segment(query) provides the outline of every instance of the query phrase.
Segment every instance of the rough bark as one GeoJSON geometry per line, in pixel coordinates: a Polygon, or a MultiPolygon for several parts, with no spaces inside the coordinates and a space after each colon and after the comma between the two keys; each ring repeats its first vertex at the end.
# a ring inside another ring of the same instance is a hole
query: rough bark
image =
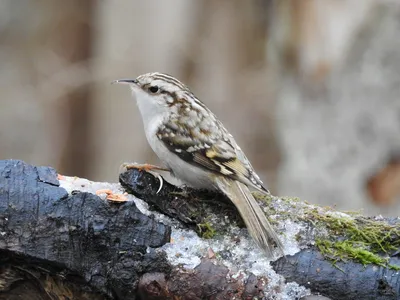
{"type": "MultiPolygon", "coordinates": [[[[234,251],[241,248],[239,240],[246,240],[239,230],[234,239],[238,240],[231,248],[219,247],[217,255],[210,246],[205,255],[199,257],[199,262],[194,269],[175,263],[174,259],[183,253],[172,254],[165,246],[182,243],[184,251],[191,251],[183,243],[191,241],[173,241],[171,237],[180,223],[202,232],[197,225],[207,221],[210,215],[217,214],[220,221],[226,215],[233,220],[239,221],[236,210],[219,195],[177,188],[164,181],[163,187],[158,194],[159,180],[145,171],[131,170],[121,175],[120,180],[127,190],[147,201],[152,209],[159,210],[173,218],[163,222],[156,213],[143,213],[134,201],[119,203],[108,202],[96,195],[85,191],[86,185],[73,186],[82,190],[70,192],[61,187],[54,169],[46,167],[35,167],[18,160],[0,161],[0,299],[60,299],[175,299],[250,299],[254,297],[269,299],[278,293],[285,292],[288,299],[300,299],[306,294],[303,289],[292,289],[279,278],[280,284],[274,283],[272,277],[261,272],[257,277],[250,269],[243,273],[235,271],[235,264],[241,264],[234,251]],[[224,265],[223,260],[230,263],[224,265]]],[[[273,269],[289,282],[293,281],[332,299],[397,299],[399,294],[399,272],[372,265],[365,267],[355,262],[338,262],[335,267],[316,250],[308,248],[272,263],[273,269]]],[[[222,235],[231,234],[223,223],[219,222],[222,235]]],[[[244,247],[244,251],[257,253],[256,249],[244,247]]],[[[390,263],[399,264],[397,257],[393,257],[390,263]]],[[[254,256],[247,259],[256,264],[254,256]]],[[[303,237],[308,234],[301,231],[303,237]]]]}
{"type": "MultiPolygon", "coordinates": [[[[170,267],[163,254],[152,251],[146,251],[147,247],[156,248],[169,241],[170,228],[141,213],[132,202],[120,206],[108,203],[93,194],[77,192],[69,196],[65,189],[59,187],[55,169],[44,167],[34,167],[19,161],[0,161],[0,236],[1,266],[18,274],[19,281],[24,284],[26,281],[41,282],[42,288],[35,291],[39,293],[49,285],[49,281],[40,279],[45,274],[49,274],[55,278],[63,277],[65,282],[76,283],[76,288],[80,287],[82,292],[90,287],[91,293],[100,293],[120,299],[128,299],[134,296],[141,273],[157,271],[169,272],[170,267]]],[[[42,295],[52,293],[48,291],[42,295]]]]}
{"type": "MultiPolygon", "coordinates": [[[[309,287],[312,291],[327,295],[332,299],[399,299],[400,284],[399,277],[399,271],[373,265],[364,266],[360,264],[351,261],[345,262],[337,262],[335,267],[328,261],[317,250],[303,250],[295,255],[284,258],[272,263],[274,270],[278,273],[285,277],[286,281],[294,281],[302,285],[309,287]]],[[[396,264],[400,263],[398,257],[392,257],[390,262],[396,264]]]]}

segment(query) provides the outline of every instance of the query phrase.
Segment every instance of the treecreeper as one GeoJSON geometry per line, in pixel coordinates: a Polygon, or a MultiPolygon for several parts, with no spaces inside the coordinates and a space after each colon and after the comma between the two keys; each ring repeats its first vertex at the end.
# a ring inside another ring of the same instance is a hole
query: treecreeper
{"type": "Polygon", "coordinates": [[[135,98],[142,117],[145,133],[150,146],[165,166],[165,168],[158,167],[151,165],[144,165],[148,170],[153,169],[168,170],[174,176],[193,188],[218,190],[227,196],[237,208],[243,219],[250,234],[260,248],[272,257],[273,243],[279,252],[283,254],[283,246],[278,236],[268,221],[263,211],[251,193],[249,187],[265,194],[269,194],[247,158],[232,136],[212,112],[190,90],[187,86],[172,76],[156,72],[141,75],[135,79],[122,79],[113,81],[113,83],[128,84],[135,98]]]}

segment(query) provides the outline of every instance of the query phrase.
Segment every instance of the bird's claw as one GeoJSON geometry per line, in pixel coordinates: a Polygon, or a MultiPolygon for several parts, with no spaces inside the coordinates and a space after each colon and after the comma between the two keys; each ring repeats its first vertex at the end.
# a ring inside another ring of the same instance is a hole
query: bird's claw
{"type": "Polygon", "coordinates": [[[160,183],[159,187],[156,193],[157,194],[160,192],[163,186],[163,180],[162,176],[158,173],[152,170],[169,171],[167,172],[171,171],[168,169],[153,165],[149,164],[128,163],[123,163],[120,167],[120,173],[126,172],[128,170],[133,169],[137,169],[141,171],[145,171],[151,174],[159,179],[160,183]]]}

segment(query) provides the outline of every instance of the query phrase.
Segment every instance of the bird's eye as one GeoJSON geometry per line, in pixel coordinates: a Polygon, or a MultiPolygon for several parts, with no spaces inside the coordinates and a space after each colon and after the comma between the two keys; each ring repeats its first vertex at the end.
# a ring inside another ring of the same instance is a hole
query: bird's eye
{"type": "Polygon", "coordinates": [[[150,92],[153,93],[157,93],[159,90],[160,89],[156,86],[151,86],[149,89],[150,92]]]}

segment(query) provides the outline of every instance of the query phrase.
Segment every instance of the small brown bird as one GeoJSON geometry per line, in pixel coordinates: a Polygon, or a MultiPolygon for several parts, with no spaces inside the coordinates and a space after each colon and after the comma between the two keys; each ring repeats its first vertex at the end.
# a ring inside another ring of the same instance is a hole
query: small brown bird
{"type": "Polygon", "coordinates": [[[221,191],[234,203],[241,215],[250,234],[261,248],[266,251],[268,255],[272,256],[271,239],[277,246],[279,251],[283,254],[283,246],[259,205],[252,195],[248,186],[268,195],[268,190],[264,188],[260,179],[255,172],[249,161],[232,136],[210,110],[200,100],[195,97],[188,87],[172,76],[161,73],[148,73],[133,79],[122,79],[113,82],[129,84],[136,99],[143,121],[146,137],[152,149],[173,175],[187,184],[195,188],[214,189],[221,191]]]}

